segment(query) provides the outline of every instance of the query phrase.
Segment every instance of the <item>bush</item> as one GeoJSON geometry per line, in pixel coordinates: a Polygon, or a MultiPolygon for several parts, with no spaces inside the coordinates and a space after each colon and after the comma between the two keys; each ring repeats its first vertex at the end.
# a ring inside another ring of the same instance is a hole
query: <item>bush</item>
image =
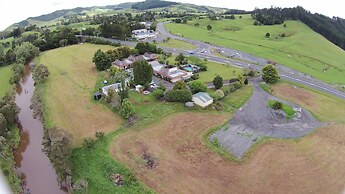
{"type": "Polygon", "coordinates": [[[241,88],[242,86],[243,85],[239,82],[236,82],[233,84],[236,90],[241,88]]]}
{"type": "Polygon", "coordinates": [[[281,110],[283,108],[283,104],[281,102],[277,101],[272,105],[272,108],[275,110],[281,110]]]}
{"type": "Polygon", "coordinates": [[[195,75],[194,73],[191,77],[192,80],[195,80],[199,79],[199,74],[197,72],[195,75]]]}
{"type": "Polygon", "coordinates": [[[186,83],[182,81],[177,81],[179,82],[176,82],[173,88],[173,90],[179,90],[186,89],[186,83]]]}
{"type": "Polygon", "coordinates": [[[164,91],[162,89],[158,89],[154,91],[153,90],[152,94],[155,98],[159,99],[163,97],[164,97],[164,91]]]}
{"type": "Polygon", "coordinates": [[[269,64],[270,65],[266,65],[262,70],[262,77],[263,81],[265,81],[267,83],[274,83],[278,82],[278,81],[280,78],[278,74],[278,71],[277,70],[273,65],[269,64]]]}
{"type": "Polygon", "coordinates": [[[103,139],[105,135],[105,133],[103,132],[96,132],[95,136],[97,137],[95,138],[102,139],[103,139]]]}
{"type": "Polygon", "coordinates": [[[38,65],[34,68],[33,73],[33,78],[35,82],[40,82],[45,80],[50,74],[49,70],[48,70],[47,66],[46,66],[42,64],[38,65]]]}
{"type": "Polygon", "coordinates": [[[160,87],[157,89],[160,89],[164,91],[166,91],[166,87],[161,83],[160,82],[158,86],[160,87]]]}
{"type": "Polygon", "coordinates": [[[234,85],[228,85],[230,86],[225,86],[222,88],[222,92],[223,91],[225,96],[235,91],[236,91],[236,89],[234,85]]]}
{"type": "Polygon", "coordinates": [[[192,95],[191,91],[190,91],[186,89],[183,89],[179,90],[171,90],[167,92],[166,93],[164,97],[167,101],[172,102],[179,102],[184,103],[192,100],[192,95]]]}
{"type": "Polygon", "coordinates": [[[205,92],[206,92],[207,88],[207,86],[204,82],[196,80],[195,81],[191,81],[189,84],[190,90],[191,88],[192,93],[205,92]]]}
{"type": "Polygon", "coordinates": [[[90,149],[94,147],[95,143],[95,142],[92,138],[88,137],[90,138],[85,138],[83,141],[83,147],[88,148],[86,149],[90,149]]]}
{"type": "Polygon", "coordinates": [[[218,97],[218,99],[220,99],[224,98],[225,95],[223,91],[222,90],[218,90],[215,92],[218,97]]]}

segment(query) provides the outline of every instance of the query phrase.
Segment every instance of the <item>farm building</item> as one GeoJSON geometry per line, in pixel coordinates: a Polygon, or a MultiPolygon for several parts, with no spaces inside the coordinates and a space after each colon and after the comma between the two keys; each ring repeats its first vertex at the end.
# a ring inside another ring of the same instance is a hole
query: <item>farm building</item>
{"type": "Polygon", "coordinates": [[[208,93],[204,92],[201,92],[194,94],[192,100],[194,103],[204,108],[209,105],[213,103],[213,99],[208,93]]]}

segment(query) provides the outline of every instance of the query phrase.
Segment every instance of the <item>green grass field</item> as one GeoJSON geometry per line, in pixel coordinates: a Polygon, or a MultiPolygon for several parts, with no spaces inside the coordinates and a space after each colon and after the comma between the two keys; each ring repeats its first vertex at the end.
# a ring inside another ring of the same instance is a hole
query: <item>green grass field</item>
{"type": "MultiPolygon", "coordinates": [[[[287,115],[287,117],[288,119],[293,118],[296,112],[292,107],[284,103],[281,104],[283,104],[282,108],[282,112],[283,110],[287,115]]],[[[268,104],[272,109],[273,107],[273,105],[278,101],[272,100],[268,100],[268,104]]]]}
{"type": "Polygon", "coordinates": [[[171,48],[181,49],[186,50],[193,50],[197,48],[195,45],[182,41],[174,39],[170,39],[168,42],[164,43],[159,43],[158,46],[166,47],[171,48]]]}
{"type": "Polygon", "coordinates": [[[12,72],[11,68],[12,66],[8,65],[10,66],[0,67],[0,98],[1,98],[8,92],[12,92],[10,91],[14,88],[13,87],[9,82],[9,81],[12,76],[12,72]]]}
{"type": "Polygon", "coordinates": [[[345,77],[343,71],[345,71],[345,51],[336,46],[317,33],[313,31],[303,23],[296,21],[286,21],[286,29],[283,25],[267,26],[253,26],[254,20],[248,15],[244,15],[242,19],[228,20],[214,21],[207,19],[198,19],[190,21],[186,24],[180,24],[172,23],[166,24],[167,29],[175,34],[213,44],[236,49],[261,57],[272,60],[327,82],[345,84],[345,77]],[[210,32],[206,28],[209,23],[213,28],[210,32]],[[271,34],[270,38],[266,38],[265,35],[268,31],[271,34]],[[284,33],[286,35],[285,39],[279,36],[284,33]],[[194,26],[195,23],[200,23],[199,27],[194,26]],[[291,54],[292,57],[287,56],[291,54]]]}

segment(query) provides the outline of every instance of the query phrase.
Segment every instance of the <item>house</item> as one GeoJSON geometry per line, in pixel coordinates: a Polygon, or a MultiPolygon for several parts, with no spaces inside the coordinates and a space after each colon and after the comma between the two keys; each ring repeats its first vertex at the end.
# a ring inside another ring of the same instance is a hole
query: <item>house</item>
{"type": "Polygon", "coordinates": [[[120,89],[121,91],[121,83],[116,83],[114,84],[102,87],[102,93],[106,96],[108,96],[108,93],[109,89],[113,89],[115,92],[119,92],[120,89]]]}
{"type": "Polygon", "coordinates": [[[208,93],[204,92],[201,92],[194,94],[192,100],[194,103],[204,108],[209,105],[213,103],[213,99],[208,93]]]}
{"type": "Polygon", "coordinates": [[[192,72],[188,72],[181,70],[176,67],[171,67],[164,65],[166,64],[161,64],[157,61],[153,61],[148,63],[152,66],[154,75],[162,78],[174,83],[178,81],[189,79],[193,75],[192,72]]]}
{"type": "Polygon", "coordinates": [[[147,61],[153,61],[158,59],[158,56],[156,54],[152,53],[145,53],[144,56],[147,61]]]}
{"type": "Polygon", "coordinates": [[[122,60],[117,60],[119,59],[115,60],[116,61],[112,62],[112,65],[118,67],[120,69],[127,69],[131,68],[134,62],[130,60],[126,59],[122,60]]]}
{"type": "Polygon", "coordinates": [[[144,40],[148,38],[157,38],[157,33],[155,31],[151,30],[144,29],[141,29],[137,30],[133,30],[132,33],[134,38],[138,40],[144,40]]]}

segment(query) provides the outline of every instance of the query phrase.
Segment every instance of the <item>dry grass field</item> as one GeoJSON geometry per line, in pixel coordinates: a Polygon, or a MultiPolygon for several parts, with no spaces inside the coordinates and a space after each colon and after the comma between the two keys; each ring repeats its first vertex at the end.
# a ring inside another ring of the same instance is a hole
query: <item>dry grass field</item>
{"type": "Polygon", "coordinates": [[[92,96],[99,71],[95,70],[95,66],[92,62],[93,53],[98,49],[107,50],[112,49],[115,47],[86,44],[82,45],[75,45],[57,49],[42,53],[39,57],[36,62],[47,65],[51,74],[44,87],[44,110],[47,127],[59,127],[64,129],[73,135],[74,141],[76,145],[80,144],[83,138],[93,136],[97,130],[107,132],[118,129],[122,121],[121,117],[114,113],[108,108],[92,101],[92,96]]]}
{"type": "MultiPolygon", "coordinates": [[[[212,128],[226,121],[230,115],[191,113],[179,113],[166,117],[159,122],[139,130],[129,130],[116,137],[110,148],[111,153],[117,161],[127,164],[129,168],[133,170],[143,182],[158,193],[340,193],[344,191],[345,185],[345,168],[343,168],[345,159],[345,125],[333,122],[300,140],[275,140],[260,146],[251,154],[247,160],[239,164],[230,161],[209,150],[204,144],[202,137],[212,128]],[[142,155],[149,155],[155,164],[153,169],[147,167],[147,160],[142,155]]],[[[341,116],[333,116],[327,114],[342,113],[345,109],[336,106],[344,102],[308,90],[296,88],[287,84],[279,84],[274,86],[275,95],[285,95],[285,99],[290,99],[298,104],[304,105],[325,121],[341,121],[341,116]],[[306,96],[310,96],[313,107],[304,100],[306,96]],[[331,107],[338,109],[330,112],[331,107]],[[289,88],[288,92],[290,95],[283,93],[289,88]],[[294,96],[305,96],[300,99],[294,96]],[[318,108],[325,105],[324,109],[318,108]]]]}

